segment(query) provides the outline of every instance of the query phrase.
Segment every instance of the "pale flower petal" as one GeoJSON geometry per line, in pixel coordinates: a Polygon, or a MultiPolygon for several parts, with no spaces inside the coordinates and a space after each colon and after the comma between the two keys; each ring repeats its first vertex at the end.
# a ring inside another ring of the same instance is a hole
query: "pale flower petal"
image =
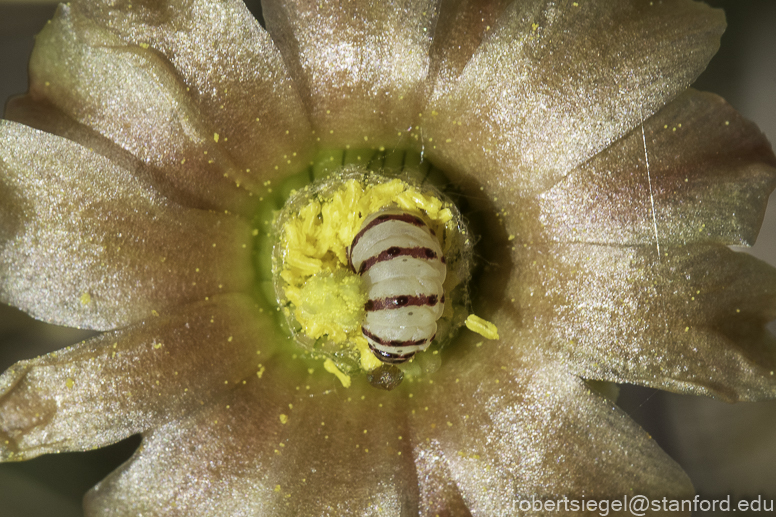
{"type": "Polygon", "coordinates": [[[4,115],[6,119],[70,140],[108,159],[114,164],[140,177],[149,177],[143,162],[126,150],[86,125],[79,123],[44,99],[36,99],[34,95],[26,94],[21,96],[13,97],[6,103],[4,115]]]}
{"type": "Polygon", "coordinates": [[[268,317],[261,315],[250,298],[243,295],[225,295],[160,314],[124,330],[109,332],[64,350],[17,364],[0,376],[0,460],[23,460],[47,453],[88,450],[110,444],[132,435],[176,420],[211,403],[216,396],[233,388],[247,377],[254,376],[262,353],[269,356],[278,341],[268,317]]]}
{"type": "Polygon", "coordinates": [[[220,292],[249,290],[253,275],[251,264],[251,228],[247,223],[233,216],[180,207],[163,197],[147,183],[102,157],[70,141],[3,120],[0,124],[0,188],[4,201],[0,211],[0,299],[50,323],[102,330],[118,328],[147,317],[155,310],[159,311],[220,292]]]}
{"type": "Polygon", "coordinates": [[[476,188],[475,182],[504,197],[520,198],[547,189],[579,165],[601,151],[690,85],[716,51],[725,25],[723,13],[691,1],[661,2],[638,1],[558,3],[545,0],[513,2],[484,36],[482,43],[459,75],[442,70],[421,122],[427,156],[456,179],[476,188]]]}
{"type": "Polygon", "coordinates": [[[426,76],[430,65],[429,52],[438,14],[436,2],[432,0],[389,2],[382,0],[350,1],[346,2],[309,0],[280,1],[272,0],[263,2],[263,12],[268,30],[281,50],[300,91],[321,146],[341,148],[346,145],[374,148],[379,146],[404,147],[417,145],[410,135],[422,107],[426,76]]]}
{"type": "Polygon", "coordinates": [[[249,192],[236,187],[235,181],[247,181],[248,177],[219,144],[214,129],[191,101],[186,91],[186,86],[164,58],[151,49],[128,44],[68,6],[61,4],[55,17],[38,36],[30,64],[31,95],[35,99],[48,101],[76,121],[89,127],[131,153],[147,165],[150,173],[167,194],[192,206],[247,211],[249,192]]]}
{"type": "MultiPolygon", "coordinates": [[[[317,373],[309,374],[303,361],[280,355],[265,364],[266,370],[214,404],[183,420],[156,429],[145,437],[143,444],[132,460],[95,487],[86,497],[86,514],[113,517],[143,514],[228,516],[345,515],[364,516],[417,514],[418,486],[409,438],[403,431],[405,423],[403,398],[377,392],[361,377],[348,389],[343,389],[332,375],[317,373]]],[[[309,367],[321,368],[310,361],[309,367]]]]}
{"type": "Polygon", "coordinates": [[[218,146],[242,169],[234,181],[244,176],[246,185],[261,193],[262,181],[277,179],[304,168],[314,151],[313,138],[302,101],[290,77],[279,51],[269,36],[241,1],[194,0],[186,1],[117,4],[111,1],[74,1],[74,8],[131,46],[151,48],[161,53],[181,76],[186,87],[187,100],[197,107],[207,127],[219,135],[218,146]]]}
{"type": "Polygon", "coordinates": [[[583,244],[518,246],[511,257],[516,272],[505,289],[521,309],[520,321],[531,326],[544,342],[546,352],[562,359],[568,369],[586,378],[637,384],[683,393],[709,395],[728,400],[753,400],[776,397],[776,341],[764,325],[776,317],[776,270],[751,256],[716,245],[696,245],[680,247],[662,247],[660,258],[654,246],[623,247],[583,244]]]}
{"type": "Polygon", "coordinates": [[[429,74],[429,86],[435,87],[434,96],[439,97],[442,93],[454,89],[462,72],[482,43],[496,25],[499,19],[513,0],[441,0],[439,19],[430,51],[431,67],[429,74]]]}
{"type": "MultiPolygon", "coordinates": [[[[666,497],[673,498],[688,497],[693,491],[689,480],[678,465],[663,452],[651,437],[614,405],[593,392],[578,378],[525,346],[532,338],[524,333],[513,333],[499,344],[487,343],[478,348],[468,339],[469,353],[460,353],[445,365],[445,373],[415,387],[411,416],[413,450],[419,465],[420,481],[449,478],[453,481],[473,515],[510,516],[521,514],[519,501],[575,499],[608,499],[636,493],[655,498],[666,497]],[[519,357],[510,357],[502,350],[511,345],[519,357]],[[484,354],[490,354],[489,361],[474,360],[484,354]]],[[[494,318],[501,326],[504,313],[494,318]]]]}
{"type": "Polygon", "coordinates": [[[523,218],[521,240],[528,241],[593,242],[622,245],[638,244],[669,245],[708,241],[725,244],[752,245],[758,233],[770,192],[776,185],[776,160],[769,144],[757,127],[745,119],[723,100],[715,95],[689,90],[644,123],[644,135],[640,127],[571,173],[551,189],[538,196],[536,209],[532,208],[533,200],[522,203],[521,209],[513,212],[516,219],[523,218]]]}

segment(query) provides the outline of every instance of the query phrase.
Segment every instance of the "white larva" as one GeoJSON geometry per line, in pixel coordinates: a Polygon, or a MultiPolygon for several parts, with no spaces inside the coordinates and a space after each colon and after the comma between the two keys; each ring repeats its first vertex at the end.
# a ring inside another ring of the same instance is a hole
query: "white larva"
{"type": "Polygon", "coordinates": [[[374,355],[383,362],[393,364],[407,361],[418,351],[425,350],[434,338],[437,330],[437,322],[444,309],[444,292],[443,285],[446,275],[446,266],[441,246],[431,230],[422,219],[398,209],[385,209],[367,217],[348,250],[349,266],[363,278],[368,295],[365,318],[361,328],[374,355]]]}

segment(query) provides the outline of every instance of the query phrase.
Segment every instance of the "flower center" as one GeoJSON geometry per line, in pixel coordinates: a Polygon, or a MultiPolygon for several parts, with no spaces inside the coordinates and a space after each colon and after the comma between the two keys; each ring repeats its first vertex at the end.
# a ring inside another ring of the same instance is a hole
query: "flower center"
{"type": "Polygon", "coordinates": [[[257,264],[265,296],[277,307],[284,327],[303,353],[314,359],[324,359],[324,367],[348,386],[349,376],[365,371],[374,386],[392,390],[404,376],[412,377],[433,372],[440,366],[439,353],[467,320],[469,303],[468,285],[472,270],[472,240],[460,211],[443,190],[452,190],[440,170],[427,166],[416,153],[365,151],[366,161],[358,152],[328,153],[300,174],[290,178],[280,187],[280,210],[275,210],[272,201],[256,221],[266,229],[258,237],[257,264]]]}

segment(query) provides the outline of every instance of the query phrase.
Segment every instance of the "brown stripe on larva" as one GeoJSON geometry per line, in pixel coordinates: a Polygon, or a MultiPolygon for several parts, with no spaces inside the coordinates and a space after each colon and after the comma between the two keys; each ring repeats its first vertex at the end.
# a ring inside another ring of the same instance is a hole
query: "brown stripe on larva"
{"type": "MultiPolygon", "coordinates": [[[[362,236],[369,230],[374,227],[385,222],[392,221],[401,221],[419,227],[426,227],[434,236],[434,231],[427,227],[424,221],[418,217],[405,213],[397,213],[393,214],[384,214],[377,217],[371,221],[358,232],[351,243],[350,250],[353,250],[362,236]]],[[[349,265],[352,271],[353,270],[353,266],[349,256],[349,265]]]]}
{"type": "Polygon", "coordinates": [[[426,339],[422,339],[414,341],[410,340],[406,341],[390,340],[386,340],[375,335],[370,332],[362,326],[362,334],[383,346],[388,347],[399,347],[418,346],[423,345],[428,342],[431,340],[426,339]]]}
{"type": "Polygon", "coordinates": [[[365,303],[365,311],[373,311],[397,309],[402,307],[415,306],[435,306],[438,302],[440,298],[436,295],[399,295],[401,296],[390,297],[374,300],[370,299],[365,303]]]}
{"type": "Polygon", "coordinates": [[[382,362],[390,364],[397,364],[405,362],[410,359],[415,355],[415,351],[410,352],[404,355],[401,355],[383,351],[376,348],[369,342],[369,348],[382,362]]]}
{"type": "Polygon", "coordinates": [[[377,255],[373,256],[362,262],[358,274],[362,275],[377,263],[386,261],[401,256],[408,256],[414,258],[433,260],[438,258],[437,254],[433,249],[421,247],[405,248],[393,246],[381,252],[377,255]]]}

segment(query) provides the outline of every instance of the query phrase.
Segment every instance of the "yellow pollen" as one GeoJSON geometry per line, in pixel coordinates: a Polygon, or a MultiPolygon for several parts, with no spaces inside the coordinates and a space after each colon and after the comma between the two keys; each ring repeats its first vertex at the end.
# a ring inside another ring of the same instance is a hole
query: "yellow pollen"
{"type": "Polygon", "coordinates": [[[465,324],[468,329],[488,339],[494,340],[499,338],[498,331],[496,325],[481,318],[473,314],[470,314],[465,321],[465,324]]]}
{"type": "Polygon", "coordinates": [[[380,362],[369,350],[367,341],[361,336],[360,327],[364,317],[364,306],[367,300],[361,277],[348,268],[347,249],[360,229],[364,219],[374,212],[393,205],[405,211],[425,218],[436,235],[442,236],[455,229],[450,221],[454,218],[452,211],[442,200],[399,179],[395,179],[379,183],[365,183],[359,179],[350,179],[343,182],[335,191],[309,201],[283,223],[280,238],[283,260],[278,274],[283,281],[283,294],[290,303],[286,315],[293,315],[305,336],[314,340],[323,338],[330,346],[349,347],[358,353],[361,367],[368,372],[380,366],[380,362]]]}
{"type": "Polygon", "coordinates": [[[326,359],[324,362],[324,369],[328,372],[334,374],[340,381],[345,388],[349,388],[351,384],[351,380],[350,376],[342,372],[331,359],[326,359]]]}

